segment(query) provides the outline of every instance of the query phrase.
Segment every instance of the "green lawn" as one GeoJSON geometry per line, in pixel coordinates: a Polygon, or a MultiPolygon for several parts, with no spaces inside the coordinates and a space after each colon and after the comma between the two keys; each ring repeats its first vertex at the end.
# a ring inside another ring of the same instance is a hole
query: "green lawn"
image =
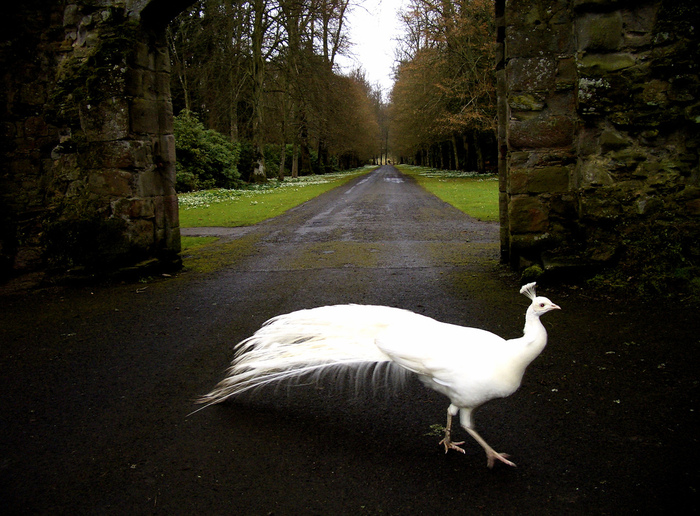
{"type": "Polygon", "coordinates": [[[180,194],[179,199],[180,227],[235,227],[252,225],[281,214],[292,208],[305,202],[360,175],[367,173],[376,167],[365,167],[347,172],[317,176],[306,176],[294,179],[288,178],[283,182],[271,181],[266,185],[237,190],[219,189],[180,194]]]}
{"type": "Polygon", "coordinates": [[[215,242],[220,239],[217,237],[197,237],[181,236],[181,247],[183,251],[192,251],[199,248],[215,242]]]}
{"type": "Polygon", "coordinates": [[[472,217],[485,221],[499,221],[498,193],[498,178],[494,175],[480,175],[451,171],[443,171],[429,168],[404,165],[397,166],[401,172],[414,178],[423,188],[472,217]]]}
{"type": "MultiPolygon", "coordinates": [[[[287,179],[283,182],[272,181],[267,185],[237,190],[219,189],[179,194],[180,227],[234,227],[252,225],[281,214],[293,207],[303,203],[362,174],[368,173],[375,167],[365,167],[348,172],[318,176],[307,176],[294,179],[287,179]]],[[[452,171],[441,171],[424,167],[400,165],[399,169],[405,174],[414,178],[425,189],[469,215],[484,221],[498,221],[498,181],[495,175],[478,176],[452,171]]],[[[186,244],[195,245],[204,242],[199,239],[186,244]]]]}

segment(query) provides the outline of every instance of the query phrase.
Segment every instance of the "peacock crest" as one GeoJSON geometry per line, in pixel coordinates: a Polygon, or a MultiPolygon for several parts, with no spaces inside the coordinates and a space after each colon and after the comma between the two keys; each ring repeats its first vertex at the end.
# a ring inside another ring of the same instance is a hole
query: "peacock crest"
{"type": "Polygon", "coordinates": [[[536,297],[536,292],[535,288],[536,286],[536,282],[532,282],[522,286],[520,290],[520,293],[527,296],[529,298],[534,301],[536,297]]]}

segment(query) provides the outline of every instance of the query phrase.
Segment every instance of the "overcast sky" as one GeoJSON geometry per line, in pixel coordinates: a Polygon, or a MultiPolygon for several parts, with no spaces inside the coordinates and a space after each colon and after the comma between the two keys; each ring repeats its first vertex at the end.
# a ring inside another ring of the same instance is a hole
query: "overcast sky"
{"type": "Polygon", "coordinates": [[[372,85],[379,83],[387,96],[390,91],[392,84],[392,70],[394,62],[394,49],[396,45],[396,39],[400,34],[400,26],[397,14],[399,10],[408,0],[363,0],[361,6],[354,6],[348,18],[350,39],[353,44],[351,51],[353,55],[352,59],[342,58],[338,59],[338,63],[346,73],[359,65],[365,70],[367,79],[372,85]]]}

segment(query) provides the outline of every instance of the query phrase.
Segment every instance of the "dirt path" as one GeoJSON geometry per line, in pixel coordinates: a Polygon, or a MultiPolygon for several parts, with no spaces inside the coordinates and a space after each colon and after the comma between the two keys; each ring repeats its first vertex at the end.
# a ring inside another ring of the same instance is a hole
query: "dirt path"
{"type": "Polygon", "coordinates": [[[482,450],[467,440],[467,455],[443,454],[430,426],[444,423],[447,400],[414,382],[394,396],[351,395],[329,385],[263,392],[254,397],[213,407],[188,417],[193,398],[213,387],[231,358],[231,347],[272,316],[299,308],[349,302],[401,306],[448,322],[481,327],[511,338],[521,331],[527,300],[518,294],[516,278],[498,264],[498,225],[478,223],[423,191],[391,167],[385,167],[240,234],[249,242],[228,267],[212,274],[182,273],[175,278],[147,283],[56,289],[0,299],[0,385],[3,395],[0,405],[0,498],[6,513],[21,514],[594,514],[661,514],[680,503],[696,503],[699,325],[695,308],[587,297],[585,289],[541,289],[564,310],[545,316],[551,344],[529,369],[521,389],[508,399],[492,402],[476,413],[476,424],[487,441],[510,454],[519,467],[486,469],[482,450]]]}

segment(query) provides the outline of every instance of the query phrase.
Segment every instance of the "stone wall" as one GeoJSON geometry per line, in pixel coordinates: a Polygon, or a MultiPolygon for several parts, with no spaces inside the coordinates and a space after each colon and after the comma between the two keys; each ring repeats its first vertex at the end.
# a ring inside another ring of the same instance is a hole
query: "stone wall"
{"type": "Polygon", "coordinates": [[[698,165],[700,130],[697,21],[700,12],[694,0],[674,1],[558,0],[499,0],[499,117],[502,229],[502,257],[520,269],[536,263],[551,271],[607,265],[636,271],[655,268],[652,262],[685,275],[700,264],[700,175],[698,165]]]}
{"type": "Polygon", "coordinates": [[[175,154],[169,84],[170,65],[164,38],[141,23],[138,2],[104,2],[87,0],[80,2],[17,2],[10,10],[7,42],[0,50],[0,67],[3,71],[2,96],[2,174],[0,178],[0,272],[4,277],[36,271],[112,269],[154,258],[167,263],[177,262],[180,245],[177,200],[174,188],[175,154]]]}

